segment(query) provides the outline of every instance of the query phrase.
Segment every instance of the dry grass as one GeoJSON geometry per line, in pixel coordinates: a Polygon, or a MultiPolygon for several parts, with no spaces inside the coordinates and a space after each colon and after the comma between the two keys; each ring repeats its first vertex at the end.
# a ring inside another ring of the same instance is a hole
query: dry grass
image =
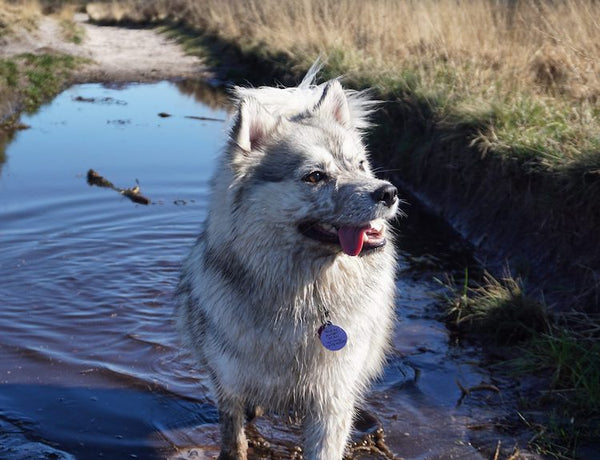
{"type": "Polygon", "coordinates": [[[18,2],[11,2],[4,0],[0,0],[0,45],[2,45],[2,36],[13,34],[20,28],[32,31],[36,29],[39,19],[43,13],[40,4],[35,0],[26,0],[18,2]]]}
{"type": "Polygon", "coordinates": [[[267,56],[285,56],[300,69],[306,68],[319,54],[328,56],[331,72],[343,72],[353,84],[376,87],[384,97],[409,91],[430,103],[439,118],[453,121],[475,116],[489,119],[487,126],[472,137],[472,142],[484,151],[495,150],[516,156],[539,157],[543,167],[563,167],[581,154],[598,149],[600,143],[599,106],[600,82],[600,3],[588,0],[526,2],[518,0],[457,1],[453,0],[321,0],[285,1],[271,0],[186,0],[124,1],[91,4],[87,11],[97,20],[145,22],[160,21],[167,17],[234,43],[247,52],[267,56]]]}
{"type": "Polygon", "coordinates": [[[80,25],[75,22],[74,16],[80,8],[75,4],[66,4],[61,7],[58,10],[55,14],[55,16],[59,23],[64,40],[70,42],[77,44],[81,44],[85,37],[85,30],[80,25]]]}

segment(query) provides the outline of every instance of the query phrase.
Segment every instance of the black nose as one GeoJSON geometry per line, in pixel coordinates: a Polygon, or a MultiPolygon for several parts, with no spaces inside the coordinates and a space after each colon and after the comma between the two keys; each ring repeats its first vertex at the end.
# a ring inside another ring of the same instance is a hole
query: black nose
{"type": "Polygon", "coordinates": [[[386,204],[386,206],[391,207],[395,203],[398,193],[397,188],[391,184],[387,184],[372,192],[371,196],[376,203],[382,202],[386,204]]]}

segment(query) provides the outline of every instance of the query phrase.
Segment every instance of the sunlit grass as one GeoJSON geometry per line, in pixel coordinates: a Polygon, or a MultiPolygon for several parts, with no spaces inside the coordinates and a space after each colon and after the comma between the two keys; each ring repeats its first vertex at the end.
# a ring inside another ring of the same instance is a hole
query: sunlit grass
{"type": "Polygon", "coordinates": [[[18,2],[9,2],[5,0],[0,0],[0,41],[3,36],[14,34],[20,28],[32,31],[36,29],[38,24],[39,19],[42,15],[42,10],[38,1],[34,0],[25,0],[18,2]]]}
{"type": "Polygon", "coordinates": [[[529,157],[540,155],[544,166],[562,165],[578,155],[597,148],[600,129],[595,113],[600,92],[600,25],[595,18],[600,17],[600,4],[590,1],[513,3],[488,1],[460,3],[448,0],[400,1],[383,0],[364,2],[354,0],[336,1],[216,1],[140,2],[124,0],[116,3],[94,5],[91,9],[97,19],[140,20],[154,21],[167,16],[203,31],[237,43],[243,52],[265,56],[284,55],[295,65],[304,69],[320,54],[329,56],[328,69],[333,74],[344,74],[349,81],[378,88],[383,95],[394,95],[401,91],[410,91],[430,102],[441,118],[460,118],[459,106],[485,103],[494,109],[488,128],[478,134],[475,144],[485,149],[529,157]]]}
{"type": "Polygon", "coordinates": [[[450,290],[445,298],[446,310],[446,322],[452,328],[462,332],[466,332],[490,339],[499,344],[515,344],[531,338],[542,332],[548,331],[550,327],[545,305],[531,297],[525,292],[522,281],[514,278],[508,274],[499,280],[486,272],[482,283],[471,287],[467,272],[463,282],[459,287],[450,279],[443,284],[450,290]]]}

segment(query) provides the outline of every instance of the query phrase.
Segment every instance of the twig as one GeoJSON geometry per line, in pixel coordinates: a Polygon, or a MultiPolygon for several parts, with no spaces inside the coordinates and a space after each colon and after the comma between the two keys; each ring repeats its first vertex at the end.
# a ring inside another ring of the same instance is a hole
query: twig
{"type": "Polygon", "coordinates": [[[109,188],[128,198],[133,202],[145,205],[149,205],[152,201],[150,199],[140,194],[140,189],[139,185],[133,186],[135,187],[125,189],[117,187],[111,182],[109,181],[92,169],[90,169],[87,174],[87,181],[90,186],[95,186],[109,188]]]}

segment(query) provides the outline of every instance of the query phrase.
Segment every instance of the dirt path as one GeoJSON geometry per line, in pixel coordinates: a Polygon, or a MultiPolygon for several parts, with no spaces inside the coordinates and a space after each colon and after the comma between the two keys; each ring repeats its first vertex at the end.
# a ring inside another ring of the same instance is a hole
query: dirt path
{"type": "Polygon", "coordinates": [[[206,69],[201,60],[196,57],[186,55],[178,44],[153,30],[149,29],[130,29],[119,27],[100,26],[88,23],[87,14],[77,14],[74,19],[84,30],[84,38],[81,44],[68,43],[63,39],[58,21],[50,17],[43,17],[40,22],[38,31],[34,33],[24,33],[0,47],[0,56],[8,56],[28,52],[38,53],[54,51],[88,58],[94,62],[77,71],[76,79],[82,81],[147,81],[183,77],[198,77],[206,74],[206,69]]]}

